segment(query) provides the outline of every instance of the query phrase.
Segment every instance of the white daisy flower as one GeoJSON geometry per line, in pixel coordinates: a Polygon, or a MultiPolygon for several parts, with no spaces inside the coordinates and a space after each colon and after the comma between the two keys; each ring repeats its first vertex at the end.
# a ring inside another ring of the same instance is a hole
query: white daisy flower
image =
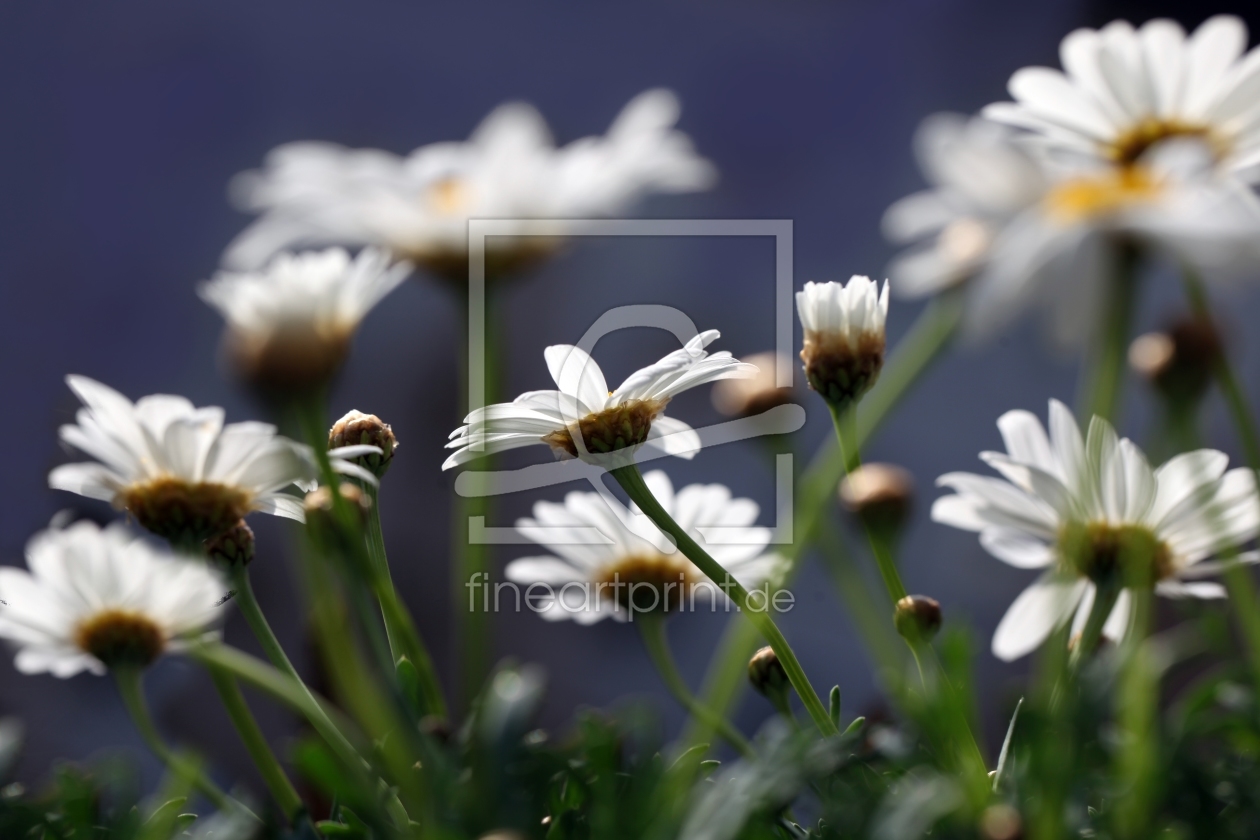
{"type": "MultiPolygon", "coordinates": [[[[551,555],[522,558],[509,563],[504,572],[509,581],[532,588],[540,616],[551,621],[571,619],[586,626],[609,616],[621,622],[633,618],[631,612],[673,612],[693,608],[696,602],[721,601],[723,580],[711,583],[636,506],[628,510],[613,498],[594,492],[570,492],[562,504],[540,501],[534,505],[534,516],[517,520],[516,531],[550,551],[551,555]]],[[[750,590],[774,576],[783,559],[766,551],[772,531],[754,525],[760,511],[753,500],[733,497],[723,485],[689,485],[676,493],[666,473],[652,470],[643,478],[662,507],[738,582],[750,590]]]]}
{"type": "MultiPolygon", "coordinates": [[[[650,90],[630,101],[604,136],[582,138],[562,148],[555,147],[543,118],[533,107],[520,103],[504,104],[489,115],[466,142],[444,142],[421,147],[404,158],[379,150],[352,150],[328,143],[292,143],[272,151],[262,170],[238,175],[232,189],[243,209],[262,215],[229,246],[224,262],[234,267],[256,267],[279,250],[315,244],[381,245],[448,277],[462,278],[467,274],[468,219],[566,219],[616,215],[650,192],[691,192],[709,187],[716,176],[713,166],[695,153],[688,138],[673,128],[680,113],[677,98],[666,90],[650,90]]],[[[509,272],[554,250],[557,240],[536,236],[495,238],[490,244],[487,271],[492,275],[509,272]]]]}
{"type": "MultiPolygon", "coordinates": [[[[185,397],[158,394],[144,397],[134,404],[116,391],[87,377],[71,375],[66,380],[85,405],[76,415],[76,423],[60,427],[61,440],[98,460],[91,462],[68,464],[55,468],[49,475],[50,487],[109,502],[126,511],[144,527],[182,546],[193,547],[230,529],[253,510],[303,521],[301,499],[283,492],[291,485],[311,485],[319,475],[311,449],[278,435],[274,426],[256,422],[225,424],[222,407],[195,408],[185,397]]],[[[335,470],[374,483],[373,475],[348,459],[379,448],[357,446],[330,451],[335,470]]]]}
{"type": "Polygon", "coordinates": [[[919,165],[931,188],[899,200],[886,211],[883,221],[884,234],[893,242],[913,245],[890,263],[888,274],[899,297],[914,298],[934,294],[975,276],[985,265],[995,239],[1015,215],[1043,197],[1047,187],[1047,176],[1039,162],[1024,147],[1013,141],[1013,130],[984,119],[941,112],[922,121],[913,144],[919,165]]]}
{"type": "Polygon", "coordinates": [[[1256,180],[1260,172],[1260,51],[1244,52],[1248,38],[1245,24],[1237,17],[1221,15],[1206,20],[1189,38],[1179,24],[1165,19],[1153,20],[1136,29],[1126,21],[1116,21],[1099,30],[1077,29],[1060,44],[1060,59],[1065,72],[1043,67],[1022,68],[1012,76],[1007,88],[1016,102],[991,104],[983,112],[986,117],[1028,130],[1045,149],[1074,158],[1084,157],[1124,166],[1139,162],[1151,147],[1172,137],[1200,140],[1212,153],[1222,170],[1256,180]]]}
{"type": "Polygon", "coordinates": [[[277,255],[261,272],[221,273],[199,287],[199,296],[222,314],[228,324],[226,347],[235,365],[249,381],[274,389],[306,388],[326,382],[340,366],[347,353],[351,338],[368,312],[406,278],[412,267],[406,263],[392,263],[388,252],[368,247],[352,259],[344,249],[336,248],[318,252],[277,255]]]}
{"type": "Polygon", "coordinates": [[[31,539],[25,552],[30,571],[9,567],[0,568],[0,636],[18,645],[15,667],[24,674],[48,673],[64,679],[86,670],[98,675],[115,666],[145,667],[166,651],[178,650],[187,639],[205,634],[219,621],[226,585],[207,564],[175,557],[129,535],[119,523],[103,529],[83,520],[63,529],[43,531],[31,539]]]}
{"type": "Polygon", "coordinates": [[[867,276],[853,275],[847,285],[836,282],[818,283],[808,282],[796,296],[798,313],[804,332],[803,348],[800,354],[809,385],[837,408],[843,408],[859,398],[874,385],[882,368],[885,348],[885,325],[888,308],[888,284],[886,280],[881,293],[878,285],[867,276]]]}
{"type": "Polygon", "coordinates": [[[568,344],[547,347],[544,354],[552,377],[559,390],[526,392],[512,402],[487,406],[469,414],[445,446],[456,450],[442,465],[446,470],[488,454],[540,443],[550,445],[558,455],[574,457],[610,469],[633,464],[635,451],[643,444],[655,446],[670,454],[690,459],[701,446],[698,434],[684,422],[662,415],[671,399],[683,391],[715,380],[756,375],[757,369],[732,357],[727,350],[709,355],[704,348],[721,335],[716,329],[701,333],[659,361],[630,375],[616,390],[609,390],[600,367],[584,350],[568,344]]]}
{"type": "MultiPolygon", "coordinates": [[[[1220,563],[1205,562],[1209,556],[1235,548],[1260,533],[1260,505],[1252,472],[1244,467],[1226,471],[1228,456],[1218,451],[1200,450],[1179,455],[1153,471],[1142,452],[1128,439],[1118,439],[1110,424],[1095,417],[1084,440],[1071,412],[1059,401],[1050,401],[1049,436],[1037,417],[1026,411],[1009,411],[997,421],[1008,452],[985,452],[979,457],[1004,476],[1000,479],[967,473],[941,475],[937,483],[956,491],[935,501],[931,516],[937,522],[980,533],[980,544],[995,557],[1019,568],[1047,570],[1011,605],[998,627],[991,648],[1001,660],[1015,660],[1039,646],[1054,629],[1075,617],[1074,633],[1082,629],[1093,603],[1098,582],[1119,586],[1133,570],[1123,566],[1135,562],[1148,563],[1156,593],[1173,597],[1221,598],[1226,594],[1219,584],[1193,580],[1220,571],[1220,563]]],[[[1128,622],[1129,594],[1122,592],[1103,630],[1111,638],[1122,638],[1128,622]]]]}

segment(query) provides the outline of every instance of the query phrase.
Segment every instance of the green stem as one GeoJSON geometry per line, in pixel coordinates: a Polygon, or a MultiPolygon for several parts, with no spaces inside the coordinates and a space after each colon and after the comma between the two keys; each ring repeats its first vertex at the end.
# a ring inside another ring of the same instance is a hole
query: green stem
{"type": "Polygon", "coordinates": [[[831,720],[826,708],[813,688],[787,640],[766,612],[748,608],[748,592],[682,528],[672,518],[657,501],[644,481],[636,464],[609,471],[636,504],[663,531],[670,535],[686,557],[716,584],[723,588],[775,651],[793,687],[801,698],[815,724],[824,735],[837,735],[838,730],[831,720]]]}
{"type": "Polygon", "coordinates": [[[745,757],[753,757],[755,754],[750,744],[730,722],[706,707],[695,697],[680,674],[669,647],[666,630],[666,622],[663,616],[649,613],[641,616],[636,620],[645,646],[656,668],[675,699],[693,716],[704,721],[721,735],[745,757]]]}
{"type": "Polygon", "coordinates": [[[373,574],[372,589],[379,603],[395,667],[405,655],[414,666],[419,680],[419,687],[426,712],[443,718],[447,716],[445,699],[430,655],[404,603],[398,595],[391,576],[379,514],[379,489],[372,486],[369,490],[373,502],[369,515],[367,531],[367,542],[373,574]]]}
{"type": "Polygon", "coordinates": [[[1102,641],[1104,626],[1112,611],[1122,590],[1120,584],[1096,584],[1095,598],[1091,610],[1076,646],[1074,658],[1078,664],[1087,660],[1095,653],[1102,641]]]}
{"type": "Polygon", "coordinates": [[[254,592],[248,570],[248,566],[243,564],[233,564],[228,571],[230,582],[234,592],[233,600],[263,649],[264,653],[274,666],[298,682],[302,681],[296,669],[285,652],[264,614],[254,592]]]}
{"type": "Polygon", "coordinates": [[[294,819],[303,807],[301,799],[266,740],[234,678],[221,667],[212,666],[207,669],[223,703],[245,746],[270,791],[284,814],[290,819],[294,819]]]}
{"type": "MultiPolygon", "coordinates": [[[[955,335],[963,310],[963,289],[944,293],[929,304],[897,346],[874,388],[862,401],[863,411],[858,423],[856,446],[860,448],[878,429],[887,416],[955,335]]],[[[814,538],[820,521],[833,503],[835,490],[844,472],[842,456],[837,448],[825,441],[802,474],[797,487],[793,526],[794,542],[783,551],[787,564],[785,579],[790,579],[800,566],[799,560],[814,538]]],[[[747,663],[758,643],[757,630],[750,622],[733,621],[728,623],[705,677],[702,695],[704,704],[719,714],[728,714],[747,683],[747,663]]],[[[702,729],[702,722],[695,721],[687,740],[691,743],[705,742],[712,736],[702,729]]]]}
{"type": "Polygon", "coordinates": [[[229,796],[203,773],[195,764],[172,751],[161,738],[151,717],[143,691],[141,670],[136,668],[115,668],[113,673],[122,698],[141,736],[153,753],[174,773],[192,784],[220,811],[238,810],[258,819],[249,809],[229,796]]]}
{"type": "Polygon", "coordinates": [[[1130,333],[1135,308],[1140,253],[1136,245],[1122,240],[1113,244],[1114,269],[1106,290],[1106,298],[1099,332],[1095,339],[1098,345],[1094,366],[1087,381],[1082,422],[1087,425],[1093,416],[1099,416],[1115,425],[1122,388],[1130,333]]]}

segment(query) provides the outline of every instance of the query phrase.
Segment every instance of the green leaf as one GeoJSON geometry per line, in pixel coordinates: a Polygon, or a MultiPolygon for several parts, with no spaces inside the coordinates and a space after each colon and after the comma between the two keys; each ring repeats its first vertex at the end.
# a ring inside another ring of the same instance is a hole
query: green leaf
{"type": "Polygon", "coordinates": [[[830,690],[829,714],[833,724],[838,730],[841,713],[841,696],[840,687],[837,685],[830,690]]]}

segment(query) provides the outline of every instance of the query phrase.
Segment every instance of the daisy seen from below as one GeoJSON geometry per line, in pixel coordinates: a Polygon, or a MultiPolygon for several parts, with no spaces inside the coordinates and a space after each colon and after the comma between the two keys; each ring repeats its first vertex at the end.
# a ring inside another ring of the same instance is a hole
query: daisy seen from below
{"type": "Polygon", "coordinates": [[[14,667],[23,674],[49,673],[62,679],[86,671],[100,675],[112,668],[145,668],[164,652],[177,651],[186,641],[212,631],[221,616],[226,585],[207,564],[177,557],[132,536],[120,523],[103,528],[82,520],[63,529],[49,529],[31,538],[26,551],[28,570],[0,567],[0,598],[7,604],[0,608],[0,636],[18,646],[14,667]]]}
{"type": "Polygon", "coordinates": [[[701,446],[698,434],[684,422],[663,415],[670,400],[683,391],[715,380],[756,375],[757,369],[732,357],[727,351],[710,354],[704,349],[721,334],[711,329],[690,339],[683,348],[630,375],[615,391],[608,388],[601,369],[585,350],[571,345],[555,345],[545,349],[545,358],[558,390],[526,392],[512,402],[487,406],[468,414],[463,425],[453,431],[446,447],[455,450],[443,464],[444,471],[485,455],[534,444],[548,444],[559,457],[576,457],[610,470],[634,463],[634,453],[645,443],[669,454],[691,459],[701,446]]]}
{"type": "Polygon", "coordinates": [[[233,366],[249,382],[277,392],[307,389],[326,383],[341,366],[357,327],[369,311],[404,280],[412,268],[406,262],[394,262],[387,251],[368,247],[353,258],[341,247],[321,251],[276,255],[261,271],[223,272],[199,287],[199,296],[222,314],[227,324],[225,347],[233,366]]]}
{"type": "MultiPolygon", "coordinates": [[[[584,626],[611,617],[619,621],[634,620],[634,613],[667,613],[693,609],[698,601],[722,601],[722,581],[709,581],[636,506],[628,510],[613,498],[594,492],[570,492],[562,503],[540,501],[534,505],[533,516],[517,520],[516,531],[550,551],[551,555],[521,558],[507,564],[506,579],[520,585],[545,584],[537,610],[544,619],[555,621],[571,619],[584,626]]],[[[783,560],[767,550],[772,531],[755,525],[760,509],[751,499],[735,498],[723,485],[689,485],[676,492],[664,471],[647,472],[643,479],[663,508],[737,581],[749,590],[773,577],[783,560]]]]}
{"type": "MultiPolygon", "coordinates": [[[[1073,635],[1083,630],[1099,588],[1116,599],[1102,632],[1113,640],[1124,636],[1129,618],[1129,583],[1147,579],[1157,594],[1173,597],[1220,598],[1226,594],[1219,584],[1196,579],[1219,572],[1222,564],[1207,560],[1214,554],[1231,551],[1260,532],[1260,505],[1252,472],[1244,467],[1227,471],[1228,456],[1210,449],[1182,453],[1153,471],[1142,452],[1129,439],[1119,439],[1109,423],[1095,416],[1084,438],[1070,411],[1059,401],[1050,401],[1049,433],[1029,411],[1010,411],[997,421],[1007,452],[982,452],[980,458],[1002,475],[1002,479],[959,472],[941,476],[937,483],[956,492],[938,499],[931,510],[934,521],[980,534],[981,545],[997,558],[1019,568],[1045,570],[1014,602],[999,624],[991,646],[996,657],[1012,661],[1034,650],[1057,628],[1073,620],[1073,635]]],[[[1254,554],[1240,558],[1254,563],[1254,554]]]]}
{"type": "Polygon", "coordinates": [[[802,291],[795,293],[798,314],[804,333],[803,348],[800,354],[809,386],[822,396],[835,411],[843,410],[860,398],[876,383],[883,364],[885,347],[885,327],[888,308],[888,284],[886,280],[882,289],[868,277],[854,274],[847,284],[832,281],[824,283],[807,282],[802,291]]]}
{"type": "Polygon", "coordinates": [[[1115,21],[1099,30],[1077,29],[1060,43],[1062,71],[1043,67],[1026,67],[1013,74],[1007,87],[1015,102],[995,103],[984,110],[985,117],[1030,131],[1037,143],[1052,153],[1075,158],[1088,158],[1124,167],[1138,163],[1154,145],[1174,137],[1199,141],[1210,152],[1220,168],[1254,182],[1260,175],[1260,50],[1245,51],[1249,33],[1238,17],[1222,15],[1210,18],[1189,35],[1174,21],[1157,18],[1137,28],[1125,21],[1115,21]]]}
{"type": "MultiPolygon", "coordinates": [[[[290,485],[312,487],[319,473],[312,450],[277,434],[274,426],[258,422],[224,423],[224,409],[217,407],[196,408],[184,397],[160,394],[144,397],[134,403],[112,389],[87,377],[72,375],[66,381],[85,406],[77,412],[75,423],[60,427],[61,440],[97,460],[58,466],[49,474],[50,487],[109,502],[128,513],[142,526],[184,548],[193,548],[230,529],[250,512],[259,511],[302,521],[302,499],[285,492],[290,485]]],[[[374,484],[374,475],[348,459],[380,450],[374,447],[352,446],[330,451],[334,470],[374,484]]]]}
{"type": "MultiPolygon", "coordinates": [[[[224,263],[237,268],[255,268],[279,250],[318,244],[379,245],[403,255],[442,276],[463,280],[468,270],[468,219],[565,219],[616,215],[653,192],[689,192],[708,188],[716,178],[712,164],[696,154],[688,137],[674,128],[681,110],[675,95],[656,88],[631,99],[603,136],[587,137],[557,149],[542,116],[530,105],[510,102],[492,111],[466,142],[441,142],[418,148],[405,157],[375,149],[353,150],[327,143],[291,143],[271,151],[262,169],[238,175],[232,189],[239,207],[261,216],[228,247],[224,263]]],[[[488,241],[487,270],[490,277],[509,273],[550,254],[563,234],[563,225],[555,225],[554,236],[505,236],[488,241]]]]}

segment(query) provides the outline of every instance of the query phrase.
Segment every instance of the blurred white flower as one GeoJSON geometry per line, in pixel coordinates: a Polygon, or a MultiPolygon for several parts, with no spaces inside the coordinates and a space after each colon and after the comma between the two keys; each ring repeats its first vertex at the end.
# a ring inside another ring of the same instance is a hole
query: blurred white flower
{"type": "MultiPolygon", "coordinates": [[[[270,153],[262,170],[240,174],[231,189],[240,207],[262,216],[231,243],[224,258],[228,266],[253,268],[279,250],[315,244],[382,245],[444,275],[463,276],[467,271],[468,219],[558,219],[615,216],[651,192],[691,192],[709,187],[716,177],[713,165],[696,154],[688,137],[673,128],[681,110],[674,94],[659,89],[646,91],[629,102],[604,135],[584,138],[557,149],[539,112],[524,103],[506,103],[487,116],[468,141],[435,143],[417,149],[404,158],[381,150],[351,150],[333,144],[306,142],[283,145],[270,153]]],[[[495,238],[488,242],[488,271],[506,271],[544,255],[556,245],[545,237],[495,238]]]]}
{"type": "Polygon", "coordinates": [[[177,650],[187,638],[202,635],[219,621],[226,585],[207,564],[171,555],[129,535],[119,523],[103,529],[83,520],[63,529],[53,529],[36,534],[27,545],[26,556],[30,571],[9,567],[0,568],[0,636],[18,645],[15,667],[24,674],[47,672],[64,679],[85,670],[102,675],[108,667],[145,667],[165,651],[177,650]]]}
{"type": "Polygon", "coordinates": [[[798,315],[804,332],[803,348],[800,354],[809,385],[837,408],[843,408],[860,397],[874,385],[882,368],[885,348],[885,330],[888,307],[888,282],[882,288],[868,277],[853,275],[847,285],[838,282],[808,283],[796,295],[798,315]]]}
{"type": "MultiPolygon", "coordinates": [[[[571,619],[586,626],[609,616],[623,622],[632,610],[643,612],[691,609],[694,603],[722,600],[721,580],[712,584],[636,506],[629,511],[613,498],[590,492],[570,492],[563,504],[541,501],[534,504],[534,516],[517,520],[516,531],[550,551],[552,555],[522,558],[507,564],[506,578],[519,585],[546,584],[548,589],[534,589],[542,618],[553,621],[571,619]]],[[[738,582],[750,590],[772,577],[783,560],[778,555],[765,553],[772,535],[770,529],[754,525],[760,509],[751,499],[733,498],[726,486],[693,484],[676,493],[667,475],[659,470],[646,473],[643,480],[664,509],[738,582]]]]}
{"type": "MultiPolygon", "coordinates": [[[[283,491],[291,485],[310,486],[319,475],[311,449],[279,436],[274,426],[256,422],[225,424],[222,407],[195,408],[186,398],[170,395],[149,395],[134,403],[112,389],[87,377],[72,375],[66,381],[86,406],[76,414],[76,423],[60,427],[61,440],[93,457],[98,461],[61,465],[49,474],[50,487],[109,502],[126,511],[144,527],[183,546],[198,544],[228,530],[254,510],[303,521],[302,500],[283,491]]],[[[348,447],[330,452],[335,470],[374,483],[372,474],[348,460],[372,448],[348,447]]]]}
{"type": "MultiPolygon", "coordinates": [[[[1058,401],[1050,401],[1049,436],[1037,417],[1026,411],[1009,411],[997,421],[1008,452],[982,452],[980,458],[1004,477],[1000,479],[967,473],[941,475],[937,483],[956,491],[935,501],[931,515],[935,521],[980,534],[981,545],[992,555],[1018,568],[1047,570],[1013,602],[998,627],[991,646],[996,657],[1010,661],[1033,651],[1058,627],[1075,617],[1074,633],[1081,630],[1093,604],[1098,580],[1122,586],[1133,562],[1150,563],[1149,576],[1158,594],[1174,597],[1221,598],[1226,594],[1219,584],[1193,580],[1221,571],[1221,563],[1205,562],[1209,556],[1235,548],[1260,533],[1260,507],[1254,475],[1247,467],[1226,471],[1228,456],[1211,449],[1180,454],[1153,471],[1142,452],[1129,439],[1119,439],[1109,423],[1095,416],[1084,439],[1070,411],[1058,401]]],[[[1129,622],[1129,593],[1123,590],[1103,630],[1110,638],[1122,638],[1129,622]]],[[[1255,563],[1255,553],[1240,558],[1255,563]]]]}
{"type": "Polygon", "coordinates": [[[888,239],[899,244],[916,243],[892,261],[887,271],[898,296],[914,298],[937,293],[974,276],[986,265],[994,240],[1014,216],[1043,197],[1047,188],[1047,175],[1037,160],[1021,145],[1012,141],[1013,131],[988,120],[941,112],[923,120],[914,138],[916,158],[930,188],[897,201],[885,213],[882,226],[888,239]]]}
{"type": "Polygon", "coordinates": [[[526,392],[510,403],[489,405],[469,414],[445,446],[456,450],[442,465],[446,470],[485,455],[534,444],[549,444],[558,455],[575,457],[611,469],[633,463],[635,450],[646,443],[673,455],[691,459],[701,446],[698,434],[684,422],[662,415],[673,396],[702,384],[726,378],[755,376],[757,368],[734,359],[727,350],[710,355],[704,348],[721,334],[711,329],[692,338],[684,347],[629,376],[614,392],[609,389],[599,365],[582,349],[568,344],[546,347],[545,356],[550,372],[559,390],[526,392]]]}
{"type": "Polygon", "coordinates": [[[975,338],[992,335],[1031,307],[1048,308],[1056,337],[1064,345],[1081,341],[1094,329],[1103,294],[1113,280],[1120,243],[1165,255],[1214,281],[1232,280],[1260,266],[1260,203],[1245,184],[1221,171],[1196,138],[1168,138],[1150,147],[1140,161],[1124,165],[1084,160],[1068,162],[1034,154],[1020,138],[1004,127],[938,114],[923,125],[917,141],[926,175],[936,188],[894,203],[884,218],[885,231],[894,241],[923,241],[893,261],[889,268],[894,288],[911,296],[934,293],[967,280],[964,329],[975,338]]]}
{"type": "Polygon", "coordinates": [[[260,271],[235,273],[221,272],[198,288],[199,296],[223,315],[228,327],[226,346],[236,368],[250,381],[272,389],[298,389],[326,383],[344,360],[352,336],[367,313],[406,278],[412,267],[405,262],[393,263],[387,251],[367,247],[352,259],[341,247],[322,251],[277,255],[260,271]]]}

